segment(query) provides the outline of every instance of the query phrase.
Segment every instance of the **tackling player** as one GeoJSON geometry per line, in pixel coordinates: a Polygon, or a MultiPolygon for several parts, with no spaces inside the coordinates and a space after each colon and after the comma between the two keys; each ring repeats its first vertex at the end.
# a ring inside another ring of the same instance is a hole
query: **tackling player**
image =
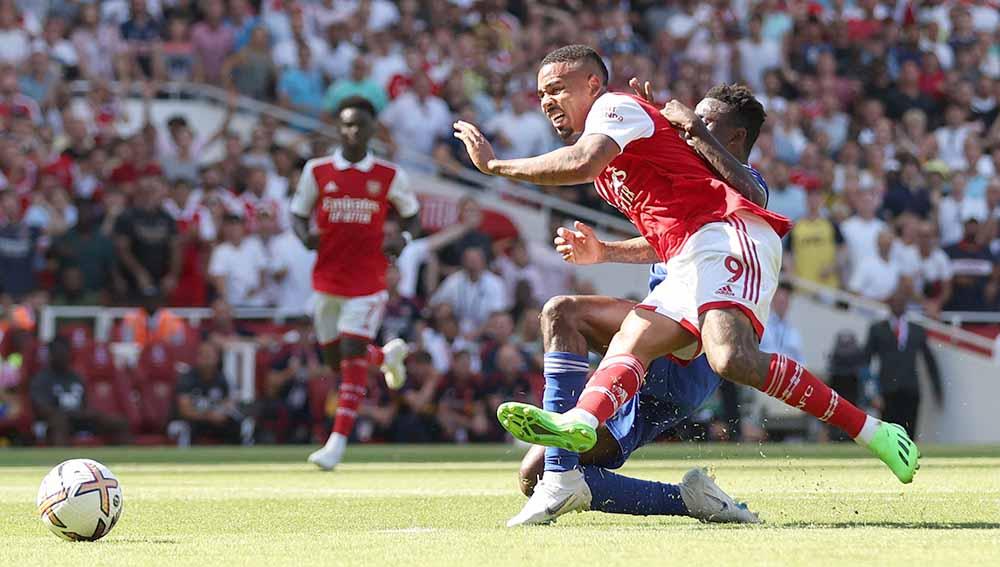
{"type": "Polygon", "coordinates": [[[376,110],[370,102],[360,96],[343,100],[336,113],[342,145],[331,155],[310,160],[306,163],[291,204],[294,232],[307,247],[319,251],[313,273],[313,286],[316,292],[314,321],[317,337],[323,349],[325,362],[333,368],[339,366],[341,375],[334,425],[326,445],[308,456],[308,461],[325,470],[331,470],[340,462],[355,421],[358,407],[365,396],[369,365],[381,366],[389,388],[400,388],[405,380],[404,360],[407,353],[406,341],[396,339],[379,348],[371,344],[380,326],[388,298],[386,287],[387,255],[397,257],[405,243],[402,239],[385,239],[383,226],[391,204],[412,234],[419,228],[419,202],[409,188],[405,174],[395,165],[376,158],[369,151],[369,142],[374,134],[376,110]],[[310,222],[315,222],[317,233],[310,232],[310,222]]]}
{"type": "MultiPolygon", "coordinates": [[[[659,111],[639,97],[607,92],[608,71],[599,55],[590,47],[575,45],[557,49],[544,58],[537,78],[542,108],[561,137],[571,145],[534,158],[497,160],[489,143],[474,125],[458,121],[455,136],[462,140],[474,164],[483,172],[539,184],[564,185],[593,182],[599,194],[630,218],[667,267],[665,279],[627,316],[611,341],[603,361],[587,384],[574,408],[564,413],[551,412],[526,404],[507,402],[498,408],[498,419],[514,436],[526,442],[582,452],[595,446],[598,428],[638,393],[650,362],[666,354],[687,362],[704,352],[712,369],[725,379],[756,388],[841,429],[880,458],[904,484],[912,481],[920,452],[901,427],[868,416],[790,358],[760,352],[759,341],[778,280],[781,256],[780,236],[786,234],[792,223],[743,197],[711,171],[707,163],[685,143],[659,111]]],[[[547,471],[541,480],[556,487],[544,495],[573,494],[585,481],[576,469],[563,472],[547,471]]],[[[705,126],[700,120],[681,125],[686,130],[705,126]]]]}
{"type": "MultiPolygon", "coordinates": [[[[723,492],[699,467],[688,472],[680,485],[631,478],[609,471],[623,465],[632,453],[694,413],[716,389],[722,379],[712,371],[703,355],[684,367],[664,357],[652,361],[639,394],[623,406],[599,431],[596,445],[578,457],[561,449],[533,446],[523,458],[520,471],[520,489],[530,498],[544,470],[565,471],[579,463],[587,490],[576,494],[558,510],[535,505],[550,499],[538,498],[508,522],[508,526],[546,523],[569,511],[589,509],[611,513],[642,515],[683,515],[706,521],[757,523],[757,516],[723,492]]],[[[603,296],[554,296],[542,309],[541,322],[545,352],[544,369],[546,385],[543,407],[552,412],[571,408],[583,388],[589,368],[586,352],[603,352],[635,302],[603,296]]],[[[746,162],[766,116],[763,108],[745,86],[721,85],[711,89],[693,111],[707,128],[695,131],[686,141],[718,170],[730,173],[746,168],[753,177],[753,185],[734,184],[745,197],[766,205],[768,189],[761,175],[746,162]],[[712,135],[727,151],[722,153],[715,143],[701,138],[712,135]]],[[[591,228],[577,222],[577,231],[560,229],[554,244],[569,263],[588,264],[605,262],[640,263],[657,260],[643,237],[623,242],[601,242],[591,228]]],[[[673,123],[685,118],[689,109],[673,100],[660,112],[673,123]]],[[[653,290],[665,278],[663,264],[652,265],[648,289],[653,290]]],[[[633,89],[651,103],[652,95],[632,80],[633,89]]]]}

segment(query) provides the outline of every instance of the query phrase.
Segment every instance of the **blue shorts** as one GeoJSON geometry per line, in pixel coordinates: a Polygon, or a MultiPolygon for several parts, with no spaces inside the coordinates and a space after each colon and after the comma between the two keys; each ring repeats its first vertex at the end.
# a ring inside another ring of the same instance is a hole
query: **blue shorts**
{"type": "Polygon", "coordinates": [[[710,368],[705,357],[701,356],[684,367],[665,358],[655,360],[647,371],[645,383],[639,393],[625,404],[605,425],[618,442],[621,449],[619,459],[601,466],[614,469],[621,467],[635,450],[655,440],[666,431],[691,415],[716,391],[722,379],[710,368]]]}

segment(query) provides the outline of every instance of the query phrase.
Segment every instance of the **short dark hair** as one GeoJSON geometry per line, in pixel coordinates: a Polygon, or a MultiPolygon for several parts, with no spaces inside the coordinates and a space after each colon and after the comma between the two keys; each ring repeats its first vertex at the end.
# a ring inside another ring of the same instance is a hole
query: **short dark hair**
{"type": "Polygon", "coordinates": [[[747,133],[746,146],[748,151],[754,144],[766,119],[766,112],[762,104],[755,97],[747,86],[739,84],[722,84],[711,88],[704,97],[718,100],[726,104],[734,119],[736,125],[745,129],[747,133]]]}
{"type": "Polygon", "coordinates": [[[593,64],[599,71],[599,75],[602,80],[602,84],[607,85],[609,78],[609,72],[600,55],[592,48],[588,46],[580,44],[574,44],[561,47],[552,51],[545,56],[541,62],[541,66],[553,63],[568,63],[580,61],[586,61],[593,64]]]}
{"type": "Polygon", "coordinates": [[[344,110],[353,108],[367,113],[374,118],[377,114],[374,104],[366,98],[361,96],[351,96],[342,100],[337,107],[336,114],[339,117],[344,110]]]}

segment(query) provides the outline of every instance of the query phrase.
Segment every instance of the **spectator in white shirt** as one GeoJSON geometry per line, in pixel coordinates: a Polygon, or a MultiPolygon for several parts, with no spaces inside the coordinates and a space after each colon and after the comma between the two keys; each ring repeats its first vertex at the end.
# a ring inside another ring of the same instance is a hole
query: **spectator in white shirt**
{"type": "Polygon", "coordinates": [[[982,223],[987,219],[988,212],[985,200],[966,194],[967,182],[967,175],[958,171],[952,176],[950,193],[941,199],[938,205],[938,220],[942,247],[948,247],[960,241],[964,230],[964,220],[974,218],[982,223]]]}
{"type": "Polygon", "coordinates": [[[952,290],[952,276],[951,259],[937,243],[936,232],[933,224],[929,222],[921,222],[917,228],[917,249],[919,256],[919,268],[914,279],[915,288],[922,297],[925,311],[930,316],[938,316],[943,306],[950,298],[952,290]]]}
{"type": "Polygon", "coordinates": [[[884,230],[878,234],[876,253],[865,258],[853,271],[848,287],[850,291],[877,301],[885,301],[896,289],[900,276],[899,268],[890,260],[890,252],[892,248],[894,237],[890,230],[884,230]]]}
{"type": "Polygon", "coordinates": [[[450,110],[444,100],[432,94],[430,78],[418,72],[413,79],[412,89],[398,97],[389,104],[379,117],[380,121],[388,128],[397,144],[426,156],[430,156],[437,138],[451,134],[452,118],[450,110]]]}
{"type": "Polygon", "coordinates": [[[266,258],[264,249],[256,236],[245,237],[244,219],[235,215],[226,215],[223,225],[223,241],[214,249],[209,262],[208,274],[218,295],[233,307],[245,306],[259,307],[266,305],[265,280],[266,258]]]}
{"type": "Polygon", "coordinates": [[[967,137],[974,129],[972,124],[965,121],[965,113],[961,107],[955,104],[950,104],[945,111],[945,124],[934,131],[934,136],[938,150],[938,158],[942,160],[951,168],[961,170],[965,168],[964,144],[967,137]]]}
{"type": "Polygon", "coordinates": [[[749,37],[740,40],[737,44],[737,52],[739,56],[740,72],[747,85],[754,91],[763,91],[763,75],[769,69],[782,67],[784,62],[783,50],[779,42],[762,37],[762,19],[760,15],[754,15],[749,21],[749,37]]]}
{"type": "Polygon", "coordinates": [[[423,280],[427,290],[432,288],[431,282],[436,283],[439,270],[435,253],[461,238],[471,230],[479,226],[482,218],[481,212],[476,208],[477,215],[460,218],[458,223],[446,227],[430,235],[413,240],[404,247],[396,261],[396,265],[400,274],[400,280],[398,290],[401,296],[412,299],[416,297],[420,281],[420,271],[423,266],[427,266],[423,280]]]}
{"type": "Polygon", "coordinates": [[[525,242],[519,239],[512,243],[508,256],[500,256],[495,262],[495,267],[504,281],[508,291],[510,304],[515,304],[518,298],[517,293],[518,285],[527,285],[530,292],[530,305],[541,306],[547,298],[540,295],[545,288],[544,280],[546,276],[540,267],[532,263],[525,242]]]}
{"type": "Polygon", "coordinates": [[[840,226],[840,230],[847,246],[848,255],[851,271],[856,270],[866,258],[876,254],[876,243],[879,233],[885,230],[887,226],[882,220],[875,217],[875,212],[878,205],[876,196],[869,190],[856,193],[855,202],[856,214],[845,220],[840,226]]]}
{"type": "Polygon", "coordinates": [[[283,230],[274,214],[264,209],[257,217],[259,231],[264,241],[266,257],[266,274],[268,303],[272,304],[283,314],[290,316],[302,316],[310,312],[310,301],[313,294],[312,273],[316,258],[316,252],[307,249],[291,230],[283,230]]]}
{"type": "Polygon", "coordinates": [[[508,294],[502,278],[486,270],[486,259],[484,251],[476,247],[469,247],[462,254],[462,269],[454,273],[443,281],[430,300],[431,306],[443,303],[451,304],[459,323],[461,331],[464,335],[478,335],[480,329],[492,312],[505,310],[508,305],[508,294]]]}
{"type": "Polygon", "coordinates": [[[771,312],[761,342],[761,351],[782,354],[797,360],[805,359],[802,351],[803,340],[801,335],[788,318],[788,311],[792,289],[788,284],[781,283],[776,291],[771,304],[771,312]]]}
{"type": "Polygon", "coordinates": [[[496,115],[484,125],[484,131],[495,138],[497,157],[501,159],[512,159],[540,155],[554,148],[555,142],[552,129],[547,119],[538,111],[538,107],[528,93],[520,93],[512,97],[512,107],[496,115]]]}

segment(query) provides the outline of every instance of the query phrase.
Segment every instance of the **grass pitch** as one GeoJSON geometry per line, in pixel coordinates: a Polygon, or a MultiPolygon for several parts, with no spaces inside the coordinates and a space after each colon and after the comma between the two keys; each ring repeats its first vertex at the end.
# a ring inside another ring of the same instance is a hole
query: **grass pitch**
{"type": "Polygon", "coordinates": [[[912,486],[900,485],[886,468],[854,446],[830,447],[771,445],[747,447],[684,444],[651,446],[638,453],[622,472],[639,477],[674,482],[696,464],[713,465],[721,486],[762,514],[764,526],[707,526],[685,518],[613,516],[594,512],[564,516],[556,526],[506,529],[503,524],[524,502],[515,485],[516,464],[523,450],[507,446],[468,447],[390,446],[350,447],[346,462],[334,473],[320,473],[304,462],[309,447],[161,449],[0,450],[0,566],[59,565],[199,566],[232,565],[571,565],[1000,565],[1000,448],[924,448],[923,466],[912,486]],[[126,502],[123,519],[108,537],[95,543],[65,543],[48,532],[34,514],[37,485],[50,466],[70,457],[92,457],[110,466],[122,482],[126,502]]]}

